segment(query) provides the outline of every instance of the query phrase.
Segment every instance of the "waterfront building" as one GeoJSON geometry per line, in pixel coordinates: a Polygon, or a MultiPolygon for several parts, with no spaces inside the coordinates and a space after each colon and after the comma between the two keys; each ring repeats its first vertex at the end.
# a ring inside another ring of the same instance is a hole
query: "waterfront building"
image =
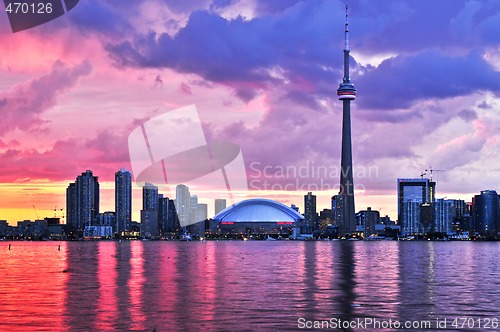
{"type": "Polygon", "coordinates": [[[455,200],[449,200],[440,198],[442,199],[436,199],[434,205],[435,214],[435,218],[433,228],[434,232],[442,233],[451,234],[453,229],[452,230],[453,223],[457,213],[456,209],[454,208],[455,200]]]}
{"type": "Polygon", "coordinates": [[[189,189],[186,185],[182,184],[176,185],[176,195],[175,204],[178,217],[179,221],[181,227],[186,227],[189,223],[191,197],[189,189]]]}
{"type": "Polygon", "coordinates": [[[83,233],[83,237],[87,239],[101,239],[108,238],[112,237],[113,233],[113,230],[111,226],[103,226],[93,225],[91,226],[86,226],[84,229],[83,233]]]}
{"type": "Polygon", "coordinates": [[[121,170],[115,173],[115,201],[116,223],[113,227],[115,232],[119,234],[123,234],[126,232],[130,231],[130,224],[132,212],[132,176],[130,172],[122,168],[121,170]]]}
{"type": "Polygon", "coordinates": [[[216,215],[213,219],[222,234],[226,234],[265,235],[270,234],[288,236],[293,234],[296,224],[304,222],[304,217],[289,207],[279,202],[267,199],[257,198],[242,201],[233,205],[216,215]]]}
{"type": "Polygon", "coordinates": [[[159,194],[158,213],[158,223],[162,234],[166,234],[168,233],[175,232],[178,228],[176,221],[177,215],[175,209],[175,201],[167,197],[163,197],[163,195],[159,194]]]}
{"type": "Polygon", "coordinates": [[[206,228],[206,222],[208,218],[208,205],[203,203],[198,203],[197,206],[197,214],[196,223],[190,226],[194,226],[191,233],[193,234],[197,234],[200,238],[204,237],[206,228]]]}
{"type": "Polygon", "coordinates": [[[316,195],[313,195],[312,192],[308,192],[304,197],[304,209],[305,225],[308,230],[302,230],[307,233],[311,233],[313,231],[318,229],[318,219],[316,201],[316,195]]]}
{"type": "Polygon", "coordinates": [[[215,214],[217,214],[223,210],[227,207],[227,204],[226,199],[215,199],[214,205],[215,209],[215,214]]]}
{"type": "Polygon", "coordinates": [[[198,222],[198,197],[197,195],[193,195],[190,197],[189,212],[189,216],[188,221],[189,219],[189,224],[193,224],[198,222]]]}
{"type": "Polygon", "coordinates": [[[77,223],[77,215],[76,210],[77,212],[76,197],[76,183],[70,183],[66,190],[66,224],[68,225],[69,231],[76,231],[77,223]]]}
{"type": "Polygon", "coordinates": [[[82,234],[85,227],[88,226],[92,226],[94,220],[99,213],[99,186],[98,177],[93,175],[92,170],[88,170],[76,178],[76,181],[68,186],[66,194],[67,202],[67,222],[70,229],[78,234],[82,234]]]}
{"type": "Polygon", "coordinates": [[[159,235],[158,214],[158,204],[159,198],[158,191],[158,187],[157,187],[150,183],[146,183],[143,187],[143,207],[141,211],[141,237],[156,237],[159,235]]]}
{"type": "Polygon", "coordinates": [[[323,209],[319,214],[319,226],[320,230],[325,230],[329,227],[333,226],[332,210],[330,209],[323,209]]]}
{"type": "Polygon", "coordinates": [[[498,193],[494,190],[484,190],[479,193],[481,194],[473,196],[472,207],[472,218],[474,230],[483,236],[496,236],[500,231],[499,199],[498,193]]]}
{"type": "Polygon", "coordinates": [[[369,206],[366,210],[362,210],[358,212],[357,216],[358,221],[357,223],[358,225],[363,227],[364,233],[364,238],[368,238],[370,236],[377,233],[375,228],[380,219],[380,215],[379,211],[374,210],[370,207],[369,206]]]}
{"type": "Polygon", "coordinates": [[[107,211],[103,213],[99,213],[96,217],[96,221],[94,223],[95,226],[107,226],[112,227],[114,232],[114,228],[116,225],[116,217],[115,212],[109,211],[107,211]]]}
{"type": "Polygon", "coordinates": [[[432,224],[433,218],[433,205],[435,197],[435,183],[427,178],[398,178],[398,222],[401,226],[402,236],[422,234],[426,232],[432,224]]]}

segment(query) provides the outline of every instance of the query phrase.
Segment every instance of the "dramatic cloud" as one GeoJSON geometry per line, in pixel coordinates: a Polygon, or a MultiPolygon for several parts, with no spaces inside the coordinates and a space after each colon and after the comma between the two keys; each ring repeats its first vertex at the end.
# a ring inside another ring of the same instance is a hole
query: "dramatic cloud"
{"type": "Polygon", "coordinates": [[[364,94],[360,100],[361,106],[378,109],[408,108],[416,101],[435,98],[449,98],[484,91],[500,92],[500,72],[496,72],[493,67],[482,58],[480,54],[474,53],[458,56],[449,56],[436,51],[425,51],[415,55],[399,56],[384,61],[380,66],[375,69],[368,71],[357,79],[357,88],[364,94]]]}
{"type": "Polygon", "coordinates": [[[283,16],[266,16],[253,19],[249,21],[240,17],[232,20],[227,20],[214,13],[199,11],[192,13],[186,26],[173,37],[166,33],[159,34],[137,35],[133,40],[108,46],[108,50],[120,66],[147,67],[168,67],[181,72],[198,74],[205,79],[232,87],[242,99],[248,100],[256,96],[258,90],[265,89],[267,84],[285,84],[289,82],[295,85],[306,82],[311,85],[313,90],[317,79],[334,78],[331,72],[321,69],[322,66],[332,67],[334,57],[332,46],[332,35],[341,35],[341,29],[334,29],[334,25],[327,13],[337,13],[336,17],[342,15],[330,3],[312,2],[295,7],[283,16]]]}
{"type": "MultiPolygon", "coordinates": [[[[344,37],[345,1],[317,0],[312,1],[220,0],[187,1],[159,0],[83,1],[60,20],[15,35],[0,22],[0,114],[0,182],[74,179],[78,173],[90,168],[102,179],[111,180],[116,169],[129,166],[126,136],[132,129],[158,114],[159,109],[174,109],[196,103],[209,141],[223,140],[239,144],[252,180],[268,166],[275,170],[281,167],[339,167],[342,107],[335,94],[342,76],[344,37]]],[[[417,176],[430,166],[446,170],[437,192],[462,193],[475,192],[500,182],[497,175],[500,141],[500,62],[498,36],[500,5],[499,1],[459,0],[432,0],[385,1],[357,0],[349,3],[351,77],[359,95],[352,105],[353,158],[355,167],[376,168],[376,174],[355,174],[355,181],[366,188],[356,201],[381,203],[384,212],[394,213],[395,179],[399,176],[417,176]]],[[[303,188],[281,193],[290,202],[302,205],[303,188]]],[[[299,181],[319,185],[321,177],[309,173],[299,181]]],[[[294,180],[276,176],[268,181],[284,186],[294,180]]],[[[338,185],[338,177],[332,176],[327,180],[338,185]]],[[[317,194],[328,198],[332,190],[317,194]]]]}
{"type": "MultiPolygon", "coordinates": [[[[340,24],[342,15],[341,7],[328,2],[303,2],[291,1],[282,3],[277,7],[258,2],[258,6],[273,8],[280,11],[281,15],[264,14],[249,21],[239,18],[229,20],[207,11],[196,11],[191,14],[186,26],[174,36],[164,33],[160,34],[136,35],[133,40],[107,46],[108,50],[120,66],[145,67],[165,67],[188,73],[195,73],[207,80],[232,87],[242,100],[249,101],[269,85],[281,85],[295,101],[316,108],[315,99],[334,95],[341,65],[340,42],[335,49],[333,40],[342,41],[340,24]]],[[[399,5],[382,4],[382,8],[375,8],[364,0],[361,4],[354,5],[352,10],[357,16],[352,24],[356,38],[353,43],[354,58],[357,52],[372,54],[377,51],[405,53],[384,61],[378,68],[359,68],[361,75],[353,74],[353,80],[364,97],[361,101],[363,107],[379,109],[408,108],[415,101],[432,98],[447,98],[484,90],[498,92],[500,88],[500,74],[483,58],[480,50],[464,51],[462,30],[467,30],[477,25],[476,16],[488,15],[478,3],[446,2],[451,6],[430,6],[434,9],[430,12],[428,4],[416,3],[414,7],[406,3],[399,5]],[[387,6],[387,13],[398,19],[391,21],[383,19],[372,23],[375,10],[383,12],[387,6]],[[447,49],[455,47],[462,51],[458,54],[450,54],[447,49]]],[[[475,33],[476,41],[471,45],[477,45],[483,39],[475,33]]]]}
{"type": "Polygon", "coordinates": [[[45,151],[26,148],[10,148],[0,153],[0,162],[2,169],[0,176],[0,182],[11,182],[41,179],[47,179],[51,181],[61,181],[75,178],[78,173],[90,169],[103,180],[112,181],[114,172],[121,167],[129,167],[129,160],[127,144],[127,135],[119,135],[104,131],[89,139],[72,139],[56,141],[51,148],[45,151]]]}
{"type": "Polygon", "coordinates": [[[73,87],[81,77],[88,75],[91,71],[91,65],[87,62],[82,63],[73,67],[69,67],[57,60],[54,64],[51,72],[27,82],[16,85],[8,91],[4,92],[0,92],[0,116],[2,120],[0,123],[0,136],[15,129],[28,130],[33,130],[45,122],[39,116],[44,112],[56,104],[57,97],[64,93],[73,87]]]}

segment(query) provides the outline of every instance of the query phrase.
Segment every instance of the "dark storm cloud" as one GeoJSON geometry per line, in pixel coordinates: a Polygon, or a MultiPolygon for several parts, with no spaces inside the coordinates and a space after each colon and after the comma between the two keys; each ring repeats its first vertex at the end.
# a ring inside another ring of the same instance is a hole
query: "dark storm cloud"
{"type": "Polygon", "coordinates": [[[476,52],[470,53],[463,56],[449,56],[437,51],[426,51],[413,55],[404,55],[386,60],[378,67],[359,77],[357,81],[357,88],[363,92],[363,98],[359,100],[360,104],[368,108],[406,108],[411,106],[415,101],[432,98],[446,98],[469,94],[476,91],[490,90],[496,93],[500,92],[500,74],[476,52]]]}
{"type": "Polygon", "coordinates": [[[300,2],[302,2],[305,0],[285,0],[275,1],[263,0],[259,0],[257,1],[256,2],[256,9],[260,14],[275,13],[280,13],[289,8],[300,2]]]}
{"type": "Polygon", "coordinates": [[[262,16],[249,21],[242,18],[227,20],[213,13],[198,11],[192,13],[186,26],[174,36],[151,33],[147,35],[138,35],[133,40],[108,46],[109,52],[120,66],[155,67],[168,67],[184,73],[195,73],[210,81],[225,84],[233,88],[240,97],[245,100],[251,99],[259,89],[264,88],[265,84],[281,84],[286,80],[292,80],[291,88],[295,87],[300,83],[311,83],[313,93],[316,85],[326,78],[330,81],[335,77],[333,71],[325,71],[323,67],[332,67],[336,58],[340,58],[335,69],[340,70],[341,58],[334,55],[333,40],[341,40],[342,30],[334,28],[335,22],[331,18],[333,12],[339,21],[343,15],[331,3],[318,1],[296,6],[282,16],[262,16]],[[275,77],[270,71],[277,66],[283,71],[283,77],[275,77]]]}
{"type": "Polygon", "coordinates": [[[500,23],[500,2],[496,1],[452,0],[442,0],[438,2],[431,0],[379,1],[362,0],[354,2],[350,5],[355,36],[352,43],[356,47],[360,47],[367,52],[401,52],[416,51],[429,48],[454,49],[452,48],[462,49],[472,47],[496,46],[498,42],[498,27],[500,23]]]}
{"type": "MultiPolygon", "coordinates": [[[[122,36],[132,31],[128,20],[128,16],[132,15],[133,11],[122,13],[114,7],[104,1],[80,1],[79,6],[72,11],[71,15],[67,15],[69,20],[80,29],[83,33],[96,32],[103,35],[116,36],[122,36]]],[[[131,8],[132,4],[121,0],[120,3],[120,7],[131,8]]]]}
{"type": "MultiPolygon", "coordinates": [[[[341,78],[342,52],[342,23],[344,14],[341,2],[301,1],[270,2],[258,1],[257,6],[271,12],[281,11],[280,15],[264,14],[251,20],[240,18],[228,20],[208,11],[196,11],[191,14],[186,26],[174,36],[159,34],[137,35],[129,41],[107,46],[110,53],[119,66],[166,67],[185,73],[196,73],[206,80],[230,86],[242,100],[249,101],[268,84],[282,85],[290,97],[305,105],[315,108],[318,97],[331,97],[335,95],[336,83],[341,78]],[[272,68],[281,68],[281,77],[272,74],[272,68]]],[[[356,58],[356,52],[371,54],[379,52],[396,52],[402,54],[384,62],[377,68],[365,68],[364,75],[351,74],[359,92],[363,94],[362,105],[368,108],[385,109],[410,107],[416,101],[428,98],[445,98],[468,94],[477,90],[499,91],[500,76],[482,57],[480,48],[474,51],[464,50],[463,38],[471,39],[471,46],[480,44],[482,35],[488,35],[488,30],[500,17],[491,12],[499,7],[494,2],[446,1],[436,3],[428,1],[384,2],[361,1],[351,4],[352,55],[356,58]],[[449,51],[455,48],[461,51],[462,57],[449,51]]],[[[216,2],[220,7],[227,3],[216,2]]]]}

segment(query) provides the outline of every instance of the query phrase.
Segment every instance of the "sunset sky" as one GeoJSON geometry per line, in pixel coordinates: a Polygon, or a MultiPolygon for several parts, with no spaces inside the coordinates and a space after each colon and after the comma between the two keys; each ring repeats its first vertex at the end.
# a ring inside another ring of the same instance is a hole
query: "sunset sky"
{"type": "MultiPolygon", "coordinates": [[[[82,0],[73,10],[52,22],[22,32],[12,33],[5,13],[0,11],[0,219],[6,219],[12,224],[21,219],[35,219],[34,204],[41,217],[52,216],[54,207],[65,208],[65,188],[82,172],[91,168],[101,181],[101,211],[114,210],[114,173],[122,167],[131,169],[127,137],[140,124],[164,112],[193,104],[197,107],[207,140],[227,141],[239,145],[246,165],[250,191],[240,196],[273,198],[289,205],[295,202],[303,211],[303,196],[309,188],[328,183],[332,190],[318,191],[318,211],[329,206],[329,198],[336,193],[339,180],[335,172],[340,164],[341,103],[335,95],[342,76],[342,59],[345,1],[251,0],[99,0],[82,0]],[[280,169],[297,170],[309,170],[306,176],[279,173],[280,169]],[[278,189],[290,183],[286,190],[264,190],[263,179],[278,189]],[[328,176],[312,174],[313,169],[328,169],[328,176]]],[[[396,178],[401,177],[418,177],[425,169],[446,170],[435,173],[437,197],[470,199],[482,189],[500,190],[500,1],[440,1],[382,1],[349,1],[351,77],[359,96],[352,104],[353,157],[356,192],[356,211],[370,206],[397,219],[396,178]]],[[[213,198],[218,197],[211,188],[192,189],[213,212],[213,198]]],[[[139,220],[140,187],[135,187],[133,220],[139,220]]]]}

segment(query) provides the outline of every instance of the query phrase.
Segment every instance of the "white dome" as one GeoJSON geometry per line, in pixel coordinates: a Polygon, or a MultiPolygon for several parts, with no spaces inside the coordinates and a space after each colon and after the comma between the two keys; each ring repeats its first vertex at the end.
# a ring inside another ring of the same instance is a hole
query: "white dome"
{"type": "Polygon", "coordinates": [[[231,206],[218,213],[213,219],[220,222],[295,222],[304,219],[304,217],[294,210],[282,203],[267,199],[256,198],[242,201],[231,206]]]}

